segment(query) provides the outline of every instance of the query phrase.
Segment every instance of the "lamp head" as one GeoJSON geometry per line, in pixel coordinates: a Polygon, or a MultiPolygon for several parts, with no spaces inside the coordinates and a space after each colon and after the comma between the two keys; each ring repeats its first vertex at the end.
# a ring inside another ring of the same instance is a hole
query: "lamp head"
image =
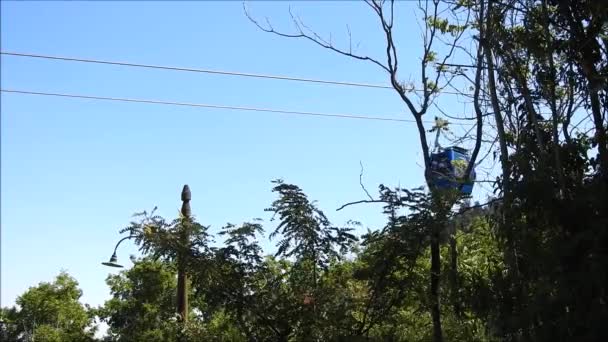
{"type": "Polygon", "coordinates": [[[102,262],[102,265],[118,268],[123,268],[123,266],[117,263],[117,258],[116,253],[113,253],[109,261],[107,262],[102,262]]]}

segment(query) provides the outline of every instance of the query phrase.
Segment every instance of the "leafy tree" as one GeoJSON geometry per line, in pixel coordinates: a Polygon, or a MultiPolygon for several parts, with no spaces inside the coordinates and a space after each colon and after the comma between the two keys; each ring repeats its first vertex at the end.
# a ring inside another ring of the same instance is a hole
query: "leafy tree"
{"type": "MultiPolygon", "coordinates": [[[[365,296],[365,301],[356,330],[356,334],[367,336],[372,331],[384,328],[378,326],[396,320],[399,311],[405,301],[406,293],[411,293],[417,291],[412,280],[414,267],[418,259],[428,245],[430,237],[429,223],[431,219],[429,208],[429,196],[421,191],[412,191],[405,189],[393,189],[380,185],[380,200],[386,203],[384,211],[388,219],[387,225],[382,230],[371,232],[363,237],[363,251],[357,256],[361,263],[355,272],[354,277],[366,284],[367,292],[365,296]],[[409,211],[402,214],[403,208],[409,211]]],[[[428,291],[417,292],[418,296],[426,297],[428,291]]],[[[385,333],[381,334],[386,337],[385,333]]]]}
{"type": "Polygon", "coordinates": [[[175,331],[170,325],[170,321],[175,320],[176,282],[176,270],[174,265],[159,261],[155,261],[149,258],[136,260],[132,268],[115,275],[109,275],[106,281],[113,297],[96,311],[101,320],[107,323],[109,327],[108,334],[114,341],[175,341],[175,331]]]}
{"type": "Polygon", "coordinates": [[[192,319],[185,323],[180,322],[175,311],[177,282],[176,278],[177,274],[176,265],[168,262],[148,257],[135,261],[133,267],[118,274],[109,276],[107,282],[113,297],[101,307],[96,312],[100,319],[109,325],[107,341],[175,341],[184,340],[239,341],[240,334],[233,320],[222,310],[214,312],[209,312],[208,307],[194,292],[190,294],[192,305],[190,315],[192,319]]]}
{"type": "Polygon", "coordinates": [[[3,341],[92,341],[95,329],[92,325],[92,316],[87,307],[79,302],[82,292],[78,287],[78,282],[65,272],[61,272],[53,282],[40,282],[38,286],[32,287],[16,299],[16,307],[2,309],[1,319],[3,323],[3,341]]]}
{"type": "Polygon", "coordinates": [[[295,259],[289,277],[297,297],[301,296],[303,304],[302,311],[302,319],[295,328],[296,334],[306,340],[318,340],[318,319],[317,302],[321,297],[319,283],[321,272],[327,270],[332,260],[338,259],[349,250],[349,248],[356,239],[350,232],[352,228],[333,227],[324,213],[311,202],[298,186],[285,183],[279,180],[272,182],[277,185],[272,190],[280,195],[267,210],[277,215],[280,221],[278,226],[270,236],[271,238],[280,234],[282,239],[277,243],[278,250],[275,256],[294,257],[295,259]]]}
{"type": "Polygon", "coordinates": [[[263,327],[267,325],[268,320],[262,319],[267,314],[259,306],[259,300],[260,290],[258,286],[260,281],[259,276],[265,266],[261,248],[257,241],[257,234],[263,234],[263,229],[260,223],[246,223],[240,226],[229,224],[223,228],[219,235],[226,237],[225,246],[217,250],[216,254],[213,279],[206,287],[198,288],[200,292],[206,293],[205,297],[210,304],[224,315],[233,319],[238,326],[243,338],[249,341],[256,341],[266,334],[263,327]]]}
{"type": "Polygon", "coordinates": [[[276,186],[271,190],[278,193],[279,197],[267,210],[279,216],[280,223],[270,237],[272,238],[280,234],[282,238],[278,243],[277,256],[294,257],[298,260],[311,260],[315,266],[321,269],[326,269],[332,258],[340,258],[357,238],[351,234],[352,228],[333,227],[324,213],[312,203],[298,186],[284,183],[281,179],[273,182],[276,186]]]}
{"type": "MultiPolygon", "coordinates": [[[[301,297],[296,297],[293,288],[293,284],[288,280],[292,269],[292,263],[283,259],[278,261],[275,257],[268,256],[262,260],[253,273],[242,273],[236,260],[226,260],[218,258],[211,281],[206,282],[207,286],[198,288],[197,292],[203,295],[209,305],[209,313],[219,317],[223,317],[233,323],[238,329],[238,339],[235,335],[231,340],[238,341],[289,341],[300,318],[301,297]]],[[[195,273],[193,280],[197,281],[200,277],[195,273]]]]}
{"type": "Polygon", "coordinates": [[[608,223],[608,181],[605,170],[607,148],[605,114],[607,89],[605,24],[608,14],[605,7],[593,1],[489,1],[486,28],[493,33],[485,43],[489,70],[488,76],[497,78],[494,89],[490,89],[491,96],[496,98],[495,111],[505,118],[507,135],[499,137],[509,145],[510,154],[502,153],[503,174],[499,186],[503,193],[503,200],[496,215],[495,226],[502,249],[504,264],[503,272],[492,275],[492,293],[495,306],[488,308],[489,324],[497,337],[513,340],[569,340],[590,341],[605,340],[608,335],[605,325],[599,322],[608,319],[605,294],[608,281],[605,272],[596,272],[607,267],[605,246],[608,242],[605,228],[608,223]],[[588,130],[578,129],[586,123],[592,127],[588,130]]]}

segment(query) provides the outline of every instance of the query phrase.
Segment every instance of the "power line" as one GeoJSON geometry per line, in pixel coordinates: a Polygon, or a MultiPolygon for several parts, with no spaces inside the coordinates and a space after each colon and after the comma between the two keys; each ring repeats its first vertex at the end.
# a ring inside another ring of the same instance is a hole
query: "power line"
{"type": "MultiPolygon", "coordinates": [[[[62,93],[39,92],[23,90],[9,89],[0,89],[0,92],[19,94],[71,98],[121,102],[156,104],[194,107],[233,110],[277,113],[281,114],[301,115],[327,117],[370,120],[400,122],[415,123],[415,120],[407,119],[391,118],[379,117],[364,115],[328,113],[301,111],[273,109],[269,108],[261,108],[238,106],[219,105],[199,103],[191,103],[168,101],[143,99],[108,97],[85,95],[62,93]]],[[[456,123],[452,123],[453,125],[468,126],[472,124],[456,123]]],[[[425,123],[434,123],[430,121],[422,121],[425,123]]]]}
{"type": "MultiPolygon", "coordinates": [[[[169,101],[142,99],[126,98],[108,97],[85,95],[62,93],[39,92],[23,90],[9,89],[0,89],[0,92],[19,94],[71,98],[121,102],[156,104],[205,108],[221,109],[247,111],[265,112],[294,115],[300,115],[326,117],[370,120],[400,122],[415,123],[415,120],[408,119],[390,118],[363,115],[328,113],[287,110],[238,106],[219,105],[199,103],[189,103],[169,101]]],[[[453,125],[468,126],[467,124],[457,123],[453,125]]],[[[423,121],[426,123],[433,123],[428,121],[423,121]]]]}
{"type": "Polygon", "coordinates": [[[285,76],[248,73],[216,70],[195,68],[188,68],[172,66],[144,64],[139,63],[123,62],[103,60],[78,58],[61,56],[55,56],[34,54],[0,51],[0,54],[13,56],[45,59],[78,62],[121,66],[147,68],[156,69],[176,71],[191,72],[223,75],[247,77],[258,78],[284,80],[302,82],[316,83],[337,85],[346,86],[374,88],[389,89],[394,89],[390,86],[374,84],[334,81],[329,80],[311,79],[285,76]]]}
{"type": "MultiPolygon", "coordinates": [[[[172,66],[135,63],[81,58],[35,54],[4,51],[0,51],[0,54],[4,55],[20,57],[77,62],[98,64],[145,68],[154,69],[188,72],[213,74],[233,76],[270,79],[312,83],[325,84],[344,86],[384,89],[393,89],[392,86],[377,84],[338,81],[304,78],[276,75],[261,74],[227,71],[206,69],[194,68],[188,68],[172,66]]],[[[442,91],[443,94],[463,95],[463,93],[451,91],[442,91]]],[[[416,92],[424,92],[420,89],[412,89],[416,92]]]]}

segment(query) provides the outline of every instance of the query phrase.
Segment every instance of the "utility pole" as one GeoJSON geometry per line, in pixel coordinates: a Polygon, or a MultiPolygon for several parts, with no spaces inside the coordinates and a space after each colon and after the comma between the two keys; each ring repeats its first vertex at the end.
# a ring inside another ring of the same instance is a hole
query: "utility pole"
{"type": "Polygon", "coordinates": [[[186,271],[186,265],[187,251],[185,250],[188,245],[190,236],[189,236],[191,221],[191,206],[190,208],[191,193],[188,185],[184,185],[181,195],[182,204],[181,213],[183,217],[179,232],[181,241],[182,250],[178,252],[177,262],[178,272],[177,297],[177,311],[180,315],[183,323],[188,322],[188,277],[186,271]]]}

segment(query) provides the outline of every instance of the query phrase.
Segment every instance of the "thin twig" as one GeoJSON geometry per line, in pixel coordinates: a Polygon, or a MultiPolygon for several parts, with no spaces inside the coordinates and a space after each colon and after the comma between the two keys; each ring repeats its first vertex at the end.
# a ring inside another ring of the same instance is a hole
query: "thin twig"
{"type": "Polygon", "coordinates": [[[360,165],[361,169],[360,170],[360,174],[359,179],[361,188],[362,188],[370,200],[374,200],[373,198],[365,187],[362,180],[364,170],[362,162],[360,160],[360,165]]]}
{"type": "Polygon", "coordinates": [[[475,205],[462,209],[458,212],[453,215],[455,216],[462,215],[468,211],[479,208],[481,208],[490,204],[491,204],[502,201],[503,198],[501,197],[497,198],[495,198],[485,203],[475,205]]]}
{"type": "Polygon", "coordinates": [[[247,6],[243,2],[243,7],[245,14],[249,20],[261,30],[268,33],[272,33],[282,37],[293,38],[301,38],[306,39],[322,47],[346,56],[360,60],[369,61],[377,65],[386,71],[390,73],[389,68],[377,60],[368,56],[358,55],[343,50],[335,47],[323,39],[317,34],[313,32],[314,37],[304,33],[301,28],[302,22],[297,20],[293,16],[294,23],[300,32],[295,34],[284,33],[275,30],[268,19],[266,21],[267,27],[262,26],[259,22],[252,17],[247,10],[247,6]]]}
{"type": "Polygon", "coordinates": [[[371,199],[373,200],[361,200],[347,203],[335,210],[338,211],[339,211],[345,208],[346,207],[353,205],[365,203],[389,203],[388,201],[384,200],[375,200],[371,199]]]}

